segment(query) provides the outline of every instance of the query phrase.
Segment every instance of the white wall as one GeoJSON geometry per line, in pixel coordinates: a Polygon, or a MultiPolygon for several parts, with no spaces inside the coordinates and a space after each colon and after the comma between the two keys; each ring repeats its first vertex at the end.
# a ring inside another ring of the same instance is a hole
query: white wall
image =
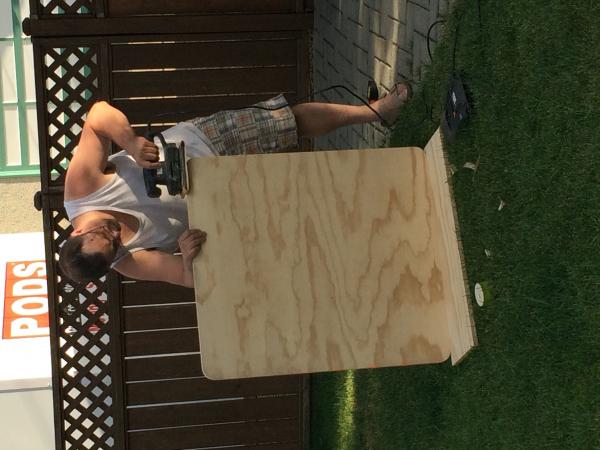
{"type": "MultiPolygon", "coordinates": [[[[12,321],[17,317],[11,306],[15,299],[28,296],[28,292],[22,291],[27,286],[21,285],[19,293],[11,288],[15,284],[9,281],[9,275],[16,275],[15,268],[19,266],[21,261],[39,261],[44,259],[43,233],[16,233],[14,234],[0,234],[0,306],[0,450],[47,450],[54,449],[54,425],[51,383],[50,341],[48,336],[26,337],[14,338],[7,330],[12,330],[12,321]]],[[[36,314],[44,315],[43,310],[47,311],[47,295],[41,292],[37,292],[36,314]],[[45,299],[45,308],[38,302],[45,299]]],[[[45,271],[39,277],[45,278],[45,271]]]]}
{"type": "Polygon", "coordinates": [[[43,389],[19,391],[8,391],[0,392],[0,449],[5,450],[51,450],[55,448],[54,441],[54,429],[52,403],[52,389],[43,389]]]}

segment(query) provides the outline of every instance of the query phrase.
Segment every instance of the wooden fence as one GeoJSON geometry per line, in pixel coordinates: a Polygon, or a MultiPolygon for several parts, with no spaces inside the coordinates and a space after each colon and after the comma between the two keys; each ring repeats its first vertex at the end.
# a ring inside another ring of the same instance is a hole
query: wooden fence
{"type": "Polygon", "coordinates": [[[54,399],[57,449],[182,449],[218,448],[308,449],[308,376],[296,376],[213,382],[202,376],[193,291],[162,284],[125,280],[113,273],[86,286],[73,285],[63,276],[56,262],[59,249],[71,230],[63,206],[64,175],[88,109],[98,99],[106,99],[126,113],[135,129],[142,133],[144,123],[162,112],[159,127],[164,128],[193,115],[206,115],[225,108],[241,107],[283,92],[291,102],[309,93],[309,47],[313,5],[307,0],[226,0],[201,2],[189,0],[30,0],[31,17],[23,22],[24,31],[33,38],[41,170],[41,190],[34,202],[43,212],[49,288],[54,399]],[[172,112],[183,110],[195,112],[183,116],[172,112]]]}

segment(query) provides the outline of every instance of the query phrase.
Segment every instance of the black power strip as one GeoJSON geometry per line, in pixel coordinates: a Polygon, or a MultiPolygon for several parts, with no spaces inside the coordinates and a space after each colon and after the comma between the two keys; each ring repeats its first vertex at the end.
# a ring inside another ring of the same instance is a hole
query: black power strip
{"type": "Polygon", "coordinates": [[[470,117],[471,109],[464,84],[458,75],[453,75],[451,78],[444,110],[441,121],[441,126],[445,139],[449,142],[454,142],[459,129],[463,127],[470,117]]]}

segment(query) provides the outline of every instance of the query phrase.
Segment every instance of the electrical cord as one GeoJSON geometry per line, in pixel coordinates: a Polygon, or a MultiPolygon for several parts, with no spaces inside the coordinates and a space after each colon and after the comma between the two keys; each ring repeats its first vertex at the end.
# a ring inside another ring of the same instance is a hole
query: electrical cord
{"type": "MultiPolygon", "coordinates": [[[[453,43],[452,72],[454,73],[456,70],[456,50],[459,33],[460,22],[462,21],[462,15],[458,18],[456,29],[453,43]]],[[[445,23],[447,21],[444,19],[439,19],[432,23],[429,28],[427,34],[427,48],[430,61],[433,61],[430,44],[431,38],[431,32],[435,26],[441,23],[445,23]]]]}
{"type": "Polygon", "coordinates": [[[431,36],[431,32],[435,26],[441,23],[445,23],[447,21],[444,19],[439,19],[432,23],[429,28],[427,34],[427,47],[429,58],[432,63],[433,59],[430,46],[431,36]]]}
{"type": "MultiPolygon", "coordinates": [[[[431,62],[433,62],[433,58],[430,45],[431,39],[431,33],[435,26],[436,26],[447,21],[444,19],[438,19],[430,25],[428,29],[426,42],[427,44],[427,49],[429,57],[431,62]]],[[[421,94],[422,94],[423,102],[425,109],[426,116],[421,122],[428,118],[430,122],[435,124],[437,122],[433,118],[433,105],[429,106],[426,99],[425,95],[425,91],[426,90],[422,89],[421,94]]]]}

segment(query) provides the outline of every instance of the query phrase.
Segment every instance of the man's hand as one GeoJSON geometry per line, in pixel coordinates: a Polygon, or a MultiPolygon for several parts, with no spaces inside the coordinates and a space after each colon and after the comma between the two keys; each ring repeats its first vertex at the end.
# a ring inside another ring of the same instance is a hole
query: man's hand
{"type": "Polygon", "coordinates": [[[183,256],[170,254],[157,250],[142,250],[133,253],[120,260],[115,269],[124,275],[135,279],[161,281],[192,288],[194,287],[193,269],[192,264],[193,259],[200,251],[202,246],[206,240],[206,233],[200,230],[187,230],[177,239],[183,256]]]}
{"type": "Polygon", "coordinates": [[[157,146],[152,142],[142,137],[136,136],[133,140],[132,144],[129,146],[128,151],[140,167],[148,169],[157,168],[160,166],[159,161],[159,151],[157,146]]]}
{"type": "Polygon", "coordinates": [[[182,233],[178,240],[179,247],[183,257],[184,265],[189,264],[190,266],[193,259],[200,251],[203,245],[206,241],[207,234],[204,231],[195,229],[189,229],[182,233]]]}
{"type": "Polygon", "coordinates": [[[183,281],[183,285],[190,287],[194,287],[193,272],[193,259],[200,251],[203,245],[206,241],[207,234],[203,231],[194,229],[188,229],[179,237],[178,242],[180,250],[182,254],[183,270],[182,277],[183,281]]]}

